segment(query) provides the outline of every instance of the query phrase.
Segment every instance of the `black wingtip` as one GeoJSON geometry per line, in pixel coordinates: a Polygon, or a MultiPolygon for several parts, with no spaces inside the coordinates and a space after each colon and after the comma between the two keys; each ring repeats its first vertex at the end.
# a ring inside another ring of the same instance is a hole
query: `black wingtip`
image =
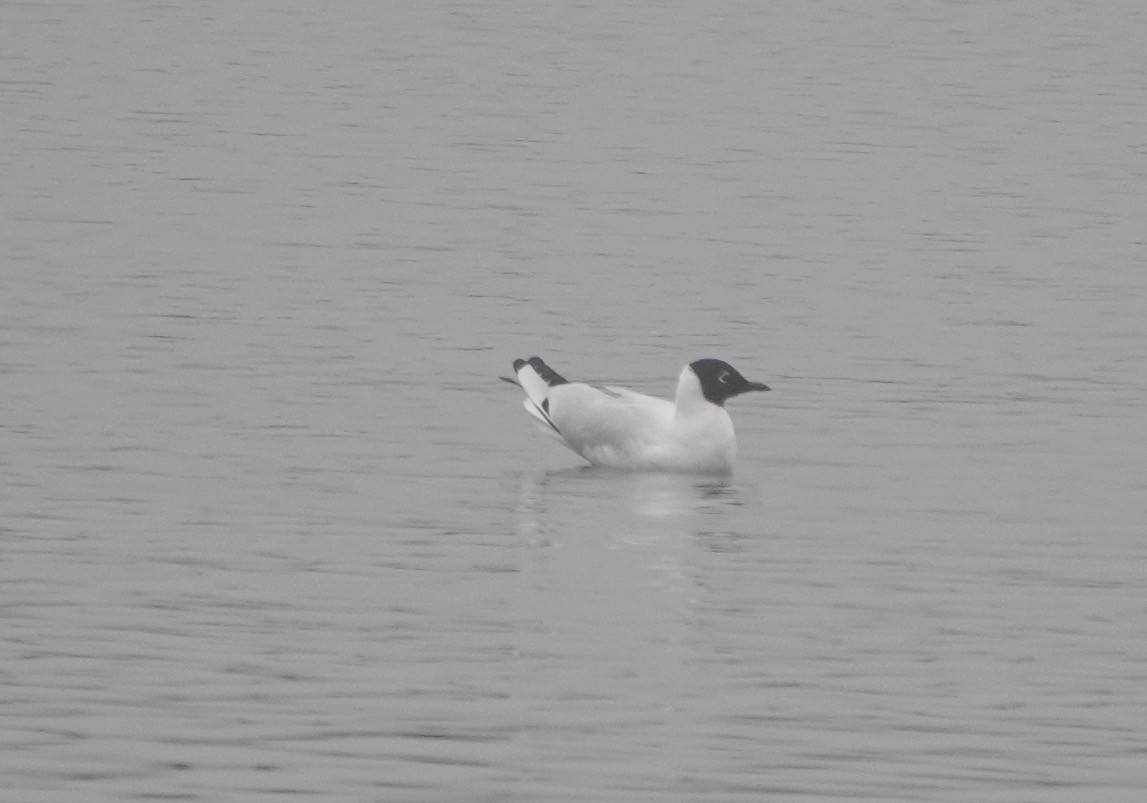
{"type": "Polygon", "coordinates": [[[534,356],[527,361],[515,361],[515,368],[518,369],[518,362],[528,363],[550,387],[568,383],[566,379],[550,368],[540,357],[534,356]]]}

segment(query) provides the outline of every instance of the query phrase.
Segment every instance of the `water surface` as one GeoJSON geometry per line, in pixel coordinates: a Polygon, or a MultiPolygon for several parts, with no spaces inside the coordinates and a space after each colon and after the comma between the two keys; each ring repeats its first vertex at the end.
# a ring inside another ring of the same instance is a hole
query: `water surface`
{"type": "Polygon", "coordinates": [[[1144,424],[1147,144],[1143,135],[1147,17],[1137,4],[928,4],[490,5],[464,3],[7,5],[0,12],[0,209],[0,538],[4,546],[0,781],[11,799],[657,800],[866,799],[1135,800],[1147,793],[1147,453],[1144,424]],[[731,402],[742,457],[729,479],[599,473],[539,435],[498,373],[536,352],[566,375],[667,395],[683,362],[720,356],[775,392],[731,402]]]}

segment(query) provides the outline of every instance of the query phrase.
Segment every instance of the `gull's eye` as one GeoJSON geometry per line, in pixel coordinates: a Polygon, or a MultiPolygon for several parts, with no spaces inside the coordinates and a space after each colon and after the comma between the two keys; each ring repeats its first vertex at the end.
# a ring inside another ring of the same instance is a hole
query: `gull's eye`
{"type": "Polygon", "coordinates": [[[727,384],[730,374],[726,371],[722,371],[718,377],[718,381],[723,384],[727,384]]]}

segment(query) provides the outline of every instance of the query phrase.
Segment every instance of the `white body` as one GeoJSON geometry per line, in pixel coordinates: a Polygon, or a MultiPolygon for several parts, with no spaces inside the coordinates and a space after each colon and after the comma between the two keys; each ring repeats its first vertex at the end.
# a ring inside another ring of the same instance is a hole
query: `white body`
{"type": "Polygon", "coordinates": [[[570,448],[594,465],[625,469],[694,472],[727,472],[732,470],[737,452],[733,425],[726,409],[705,399],[696,374],[687,366],[679,376],[674,402],[615,387],[598,389],[583,383],[566,383],[549,387],[528,364],[517,376],[528,397],[524,402],[526,409],[542,423],[547,432],[558,437],[570,448]]]}

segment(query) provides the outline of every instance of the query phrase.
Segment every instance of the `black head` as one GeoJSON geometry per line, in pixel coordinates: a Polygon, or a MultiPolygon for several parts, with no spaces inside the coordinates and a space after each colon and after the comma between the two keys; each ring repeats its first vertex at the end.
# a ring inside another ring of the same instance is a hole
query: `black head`
{"type": "Polygon", "coordinates": [[[699,380],[702,391],[707,400],[719,406],[728,398],[750,391],[768,391],[769,387],[761,383],[748,381],[735,369],[723,361],[715,359],[701,359],[690,363],[690,367],[699,380]]]}

